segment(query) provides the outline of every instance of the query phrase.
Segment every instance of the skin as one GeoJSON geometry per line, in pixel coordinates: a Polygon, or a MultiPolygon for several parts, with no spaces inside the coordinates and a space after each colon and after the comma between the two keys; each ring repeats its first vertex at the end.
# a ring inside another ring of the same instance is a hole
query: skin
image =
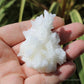
{"type": "MultiPolygon", "coordinates": [[[[62,65],[58,67],[57,71],[52,73],[47,74],[45,73],[40,73],[33,69],[27,67],[25,63],[21,61],[21,58],[18,58],[17,55],[18,54],[21,42],[23,42],[25,40],[24,36],[22,32],[28,30],[32,26],[30,21],[24,21],[24,22],[12,24],[5,26],[0,28],[0,84],[58,84],[63,81],[70,77],[75,71],[76,69],[76,67],[72,60],[73,60],[79,56],[84,52],[84,41],[82,40],[77,40],[71,43],[64,47],[64,49],[67,55],[67,59],[68,61],[62,65]]],[[[76,23],[65,25],[62,19],[58,17],[55,17],[53,24],[54,27],[53,32],[57,32],[59,35],[61,40],[60,44],[64,44],[73,40],[84,34],[84,25],[80,24],[81,23],[76,23]]]]}

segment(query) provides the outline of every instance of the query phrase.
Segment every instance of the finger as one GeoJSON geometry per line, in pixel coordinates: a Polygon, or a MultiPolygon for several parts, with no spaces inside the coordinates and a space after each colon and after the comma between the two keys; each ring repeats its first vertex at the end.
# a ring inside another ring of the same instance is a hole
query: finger
{"type": "MultiPolygon", "coordinates": [[[[5,26],[0,28],[0,38],[2,38],[9,46],[13,46],[19,43],[24,40],[25,40],[25,38],[23,34],[23,30],[24,31],[30,28],[31,28],[32,24],[31,26],[31,21],[23,21],[25,22],[17,23],[5,26]]],[[[57,28],[64,25],[64,22],[60,17],[56,17],[54,20],[53,24],[55,28],[57,28]]]]}
{"type": "Polygon", "coordinates": [[[66,25],[61,27],[56,30],[53,31],[59,32],[58,33],[59,35],[61,40],[61,44],[64,44],[77,38],[83,34],[84,34],[84,25],[80,23],[71,23],[73,24],[66,25]]]}
{"type": "Polygon", "coordinates": [[[76,58],[82,54],[83,52],[84,54],[84,41],[82,40],[77,40],[73,42],[65,47],[64,48],[65,52],[66,50],[67,58],[68,60],[72,60],[76,58]]]}
{"type": "Polygon", "coordinates": [[[71,76],[73,75],[73,74],[76,70],[76,65],[72,62],[74,61],[69,61],[65,63],[61,66],[59,66],[58,71],[60,81],[64,81],[65,80],[71,76]],[[59,75],[59,73],[60,73],[60,74],[59,75]]]}
{"type": "Polygon", "coordinates": [[[63,19],[59,17],[56,16],[54,19],[53,24],[54,29],[56,29],[64,25],[65,24],[63,19]]]}
{"type": "Polygon", "coordinates": [[[64,80],[72,75],[76,68],[73,62],[68,62],[66,63],[59,67],[59,68],[56,73],[44,74],[39,74],[31,76],[25,80],[25,84],[29,84],[27,83],[32,84],[57,84],[61,82],[61,81],[65,81],[64,80]],[[60,73],[57,73],[58,72],[60,73]]]}
{"type": "Polygon", "coordinates": [[[4,41],[6,43],[10,46],[12,46],[24,40],[25,39],[22,32],[25,31],[31,27],[31,22],[29,21],[24,21],[26,22],[16,23],[2,27],[0,29],[0,39],[1,37],[4,41]]]}

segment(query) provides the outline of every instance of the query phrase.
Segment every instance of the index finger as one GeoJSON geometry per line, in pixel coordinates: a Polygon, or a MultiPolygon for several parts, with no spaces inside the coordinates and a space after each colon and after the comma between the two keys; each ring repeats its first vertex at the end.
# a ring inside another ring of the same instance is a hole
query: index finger
{"type": "MultiPolygon", "coordinates": [[[[13,46],[25,40],[25,38],[23,34],[23,31],[28,30],[30,27],[31,29],[32,24],[31,26],[31,21],[29,20],[30,21],[26,21],[22,22],[9,25],[5,26],[0,28],[0,38],[6,43],[10,46],[12,47],[13,46]]],[[[64,25],[64,23],[63,19],[59,17],[55,17],[54,20],[53,24],[54,28],[57,28],[64,25]]]]}

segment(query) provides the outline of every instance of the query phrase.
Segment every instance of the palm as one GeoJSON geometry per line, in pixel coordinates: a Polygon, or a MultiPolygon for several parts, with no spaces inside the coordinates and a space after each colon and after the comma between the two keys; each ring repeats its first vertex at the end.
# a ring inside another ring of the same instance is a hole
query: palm
{"type": "MultiPolygon", "coordinates": [[[[68,62],[67,62],[61,66],[60,67],[59,66],[57,71],[53,73],[45,74],[40,73],[33,69],[29,68],[25,65],[25,63],[20,62],[22,61],[17,60],[21,58],[17,58],[16,54],[19,52],[19,46],[21,42],[25,40],[24,35],[23,37],[22,31],[27,29],[31,27],[30,21],[26,21],[26,22],[10,25],[3,27],[0,29],[0,39],[1,37],[0,44],[0,84],[56,84],[64,80],[70,76],[73,72],[75,70],[75,66],[72,61],[69,60],[76,58],[80,53],[82,53],[83,50],[84,52],[84,46],[81,45],[84,45],[84,42],[80,40],[81,41],[76,41],[70,44],[63,49],[66,51],[68,60],[70,61],[68,62]],[[75,50],[72,48],[77,47],[75,50]],[[7,35],[3,34],[6,33],[7,33],[7,35]],[[68,68],[70,69],[67,69],[68,68]]],[[[76,39],[78,36],[83,34],[84,30],[84,26],[81,24],[76,23],[74,24],[68,25],[58,29],[57,30],[55,29],[59,34],[61,39],[61,44],[63,44],[72,40],[76,39]],[[76,27],[76,30],[74,30],[74,27],[76,27]],[[68,35],[65,35],[66,34],[68,35]]],[[[64,24],[62,20],[61,19],[57,17],[54,22],[54,26],[56,28],[57,28],[63,25],[64,24]],[[56,23],[58,24],[55,25],[55,23],[56,23]]]]}

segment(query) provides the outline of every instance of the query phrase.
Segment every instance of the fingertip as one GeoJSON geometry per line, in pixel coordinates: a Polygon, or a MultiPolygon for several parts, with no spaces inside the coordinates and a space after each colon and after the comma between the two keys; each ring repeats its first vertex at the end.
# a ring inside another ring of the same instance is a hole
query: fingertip
{"type": "Polygon", "coordinates": [[[79,56],[83,53],[84,53],[84,40],[77,40],[73,42],[64,47],[65,52],[66,51],[68,61],[69,60],[73,60],[79,56]]]}
{"type": "Polygon", "coordinates": [[[65,24],[63,19],[59,17],[56,16],[54,19],[53,23],[54,29],[58,29],[57,28],[64,25],[65,24]]]}
{"type": "Polygon", "coordinates": [[[61,74],[59,76],[60,81],[63,81],[70,77],[76,70],[76,66],[72,61],[68,61],[70,62],[67,62],[60,67],[59,68],[58,70],[61,74]]]}
{"type": "Polygon", "coordinates": [[[75,23],[71,23],[73,24],[75,28],[74,29],[76,28],[80,30],[79,31],[81,30],[84,35],[84,24],[76,22],[75,23]]]}

